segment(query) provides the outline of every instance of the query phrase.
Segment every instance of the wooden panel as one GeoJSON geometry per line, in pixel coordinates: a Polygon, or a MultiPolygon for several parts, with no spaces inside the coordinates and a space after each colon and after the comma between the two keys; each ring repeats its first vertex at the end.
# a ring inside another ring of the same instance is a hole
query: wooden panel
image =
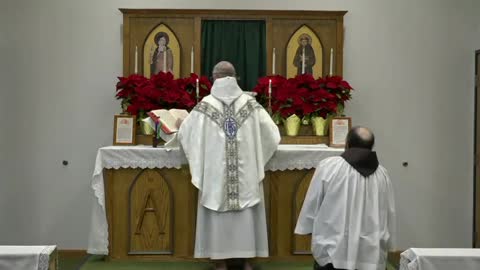
{"type": "MultiPolygon", "coordinates": [[[[109,259],[126,259],[174,261],[183,260],[193,260],[197,198],[197,191],[191,183],[188,168],[179,169],[144,170],[132,169],[106,170],[104,174],[106,193],[107,219],[109,223],[109,233],[110,247],[109,259]],[[129,227],[137,224],[139,209],[129,220],[129,196],[131,186],[132,196],[132,206],[144,209],[147,203],[147,208],[153,205],[162,211],[160,221],[151,213],[146,214],[142,229],[165,227],[168,222],[168,215],[173,221],[173,238],[171,243],[155,235],[155,231],[150,233],[153,239],[137,239],[142,250],[146,247],[150,250],[166,249],[169,244],[174,254],[153,254],[141,255],[129,253],[129,227]],[[174,207],[169,207],[161,204],[172,199],[174,207]],[[153,200],[148,199],[149,192],[153,196],[153,200]],[[168,185],[170,192],[165,191],[168,185]],[[174,215],[167,214],[170,210],[174,215]]],[[[311,261],[311,255],[302,255],[307,250],[308,238],[294,236],[293,231],[303,198],[314,170],[294,170],[288,171],[267,172],[264,182],[267,220],[269,234],[270,260],[285,261],[311,261]]]]}
{"type": "Polygon", "coordinates": [[[400,250],[402,251],[396,250],[398,251],[392,251],[388,252],[387,259],[388,262],[396,268],[394,269],[399,269],[401,254],[406,250],[400,250]]]}
{"type": "Polygon", "coordinates": [[[295,213],[292,208],[295,204],[296,196],[295,191],[300,182],[304,179],[308,179],[312,177],[314,170],[292,170],[290,171],[284,171],[268,172],[269,186],[269,194],[270,208],[269,212],[270,234],[270,254],[273,259],[293,259],[295,256],[298,259],[306,259],[311,256],[301,256],[293,253],[293,243],[294,235],[293,233],[296,222],[297,221],[292,218],[295,213]]]}
{"type": "Polygon", "coordinates": [[[174,246],[175,257],[182,258],[192,258],[193,256],[195,232],[196,212],[197,206],[197,190],[191,183],[191,178],[188,167],[185,166],[181,169],[162,169],[162,174],[165,178],[173,180],[170,181],[174,196],[175,212],[175,233],[174,237],[175,247],[174,246]]]}
{"type": "Polygon", "coordinates": [[[343,17],[338,17],[337,15],[336,20],[337,21],[336,28],[336,43],[334,49],[335,47],[334,60],[334,70],[333,68],[334,75],[338,75],[343,76],[343,60],[344,38],[344,30],[343,17]]]}
{"type": "Polygon", "coordinates": [[[292,136],[294,137],[286,136],[282,136],[281,140],[281,144],[327,144],[328,146],[329,141],[329,137],[327,136],[292,136]]]}
{"type": "Polygon", "coordinates": [[[106,189],[106,194],[107,214],[109,214],[109,233],[110,239],[109,254],[112,259],[126,258],[128,254],[128,241],[129,237],[128,228],[128,195],[129,187],[141,170],[127,169],[122,169],[120,170],[107,170],[107,178],[104,178],[106,189]]]}
{"type": "Polygon", "coordinates": [[[274,46],[276,50],[276,74],[286,75],[285,56],[286,44],[296,29],[305,24],[314,30],[321,40],[324,49],[323,56],[323,73],[327,74],[329,69],[330,53],[330,48],[335,49],[334,66],[334,74],[342,76],[343,68],[343,17],[347,11],[289,11],[267,10],[202,10],[136,9],[120,9],[124,15],[124,55],[124,77],[134,72],[134,64],[135,46],[139,47],[139,73],[142,73],[143,62],[141,62],[143,53],[142,46],[147,35],[154,27],[161,23],[166,24],[176,34],[181,46],[181,77],[189,76],[190,70],[190,51],[193,44],[195,53],[195,72],[200,73],[201,53],[201,21],[218,19],[233,20],[266,20],[267,74],[272,74],[272,53],[274,46]]]}
{"type": "MultiPolygon", "coordinates": [[[[330,59],[330,47],[337,51],[337,22],[335,18],[327,19],[313,19],[309,20],[301,18],[303,19],[273,19],[272,25],[273,35],[273,42],[272,46],[276,49],[277,69],[277,73],[284,76],[287,76],[286,67],[287,66],[286,59],[287,59],[286,54],[287,44],[290,39],[291,35],[304,25],[306,25],[315,33],[322,43],[323,51],[323,64],[322,68],[323,72],[323,76],[327,75],[329,71],[330,59]]],[[[334,75],[341,75],[341,72],[334,70],[334,75]]],[[[339,65],[334,64],[334,68],[339,65]]]]}
{"type": "MultiPolygon", "coordinates": [[[[173,220],[173,237],[169,245],[167,241],[162,244],[158,241],[142,243],[151,249],[161,247],[170,246],[174,254],[172,255],[145,255],[129,254],[129,241],[130,239],[129,228],[133,221],[129,219],[129,198],[130,188],[137,177],[142,171],[141,169],[132,169],[106,170],[104,174],[106,195],[107,218],[109,225],[109,239],[110,243],[109,248],[109,258],[114,260],[131,258],[140,259],[158,259],[166,261],[183,260],[192,260],[193,255],[196,209],[197,199],[196,190],[190,182],[190,176],[187,168],[175,169],[145,170],[145,179],[138,182],[138,189],[132,192],[138,192],[138,198],[145,198],[150,190],[154,189],[154,204],[161,209],[166,209],[165,206],[157,206],[165,202],[165,196],[170,196],[170,200],[173,200],[174,207],[166,211],[173,211],[172,216],[167,213],[162,213],[162,216],[170,216],[173,220]],[[158,191],[158,188],[164,189],[166,184],[167,182],[170,189],[170,193],[163,191],[158,191]],[[163,184],[155,183],[162,178],[166,181],[163,184]],[[152,184],[148,180],[149,176],[152,180],[152,184]],[[147,193],[142,195],[142,190],[147,193]]],[[[146,228],[155,228],[159,225],[148,213],[143,225],[146,228]]],[[[160,225],[164,224],[161,218],[160,225]]],[[[141,200],[141,204],[146,202],[141,200]]],[[[131,233],[135,233],[133,229],[131,233]]]]}
{"type": "Polygon", "coordinates": [[[129,221],[130,225],[129,230],[130,239],[129,254],[173,254],[173,213],[174,209],[173,198],[173,194],[167,182],[158,171],[152,170],[144,170],[138,176],[131,186],[129,195],[130,211],[129,221]]]}
{"type": "MultiPolygon", "coordinates": [[[[311,135],[307,136],[305,135],[302,135],[298,136],[282,136],[281,140],[281,144],[328,144],[329,142],[329,137],[327,136],[315,136],[311,135]]],[[[152,135],[146,135],[136,134],[136,140],[137,144],[142,145],[152,145],[152,139],[153,139],[152,135]]],[[[160,140],[160,141],[159,145],[163,145],[165,142],[160,140]]]]}
{"type": "Polygon", "coordinates": [[[49,265],[48,270],[58,270],[58,252],[56,248],[50,255],[49,260],[49,265]]]}
{"type": "Polygon", "coordinates": [[[58,256],[62,258],[80,258],[87,257],[88,255],[86,250],[82,250],[64,249],[60,249],[62,250],[58,250],[58,256]]]}
{"type": "MultiPolygon", "coordinates": [[[[329,137],[327,136],[305,136],[301,135],[303,136],[282,136],[281,140],[281,144],[328,144],[329,142],[329,137]]],[[[137,134],[136,137],[137,144],[142,145],[152,145],[152,135],[145,135],[137,134]]],[[[165,143],[164,141],[160,141],[159,145],[163,145],[165,143]]]]}
{"type": "Polygon", "coordinates": [[[135,46],[138,46],[138,70],[139,74],[143,74],[143,52],[143,46],[145,42],[145,39],[155,27],[162,23],[169,27],[173,31],[179,42],[181,52],[180,59],[181,63],[180,70],[180,77],[187,77],[190,73],[191,48],[195,43],[194,27],[195,23],[193,17],[187,18],[183,18],[175,16],[164,15],[163,17],[136,17],[132,14],[129,18],[128,29],[124,29],[124,59],[129,57],[129,61],[124,62],[124,77],[134,72],[134,66],[135,46]]]}
{"type": "MultiPolygon", "coordinates": [[[[313,176],[314,171],[312,170],[301,179],[298,179],[296,188],[295,188],[293,200],[293,209],[292,222],[295,227],[295,225],[297,220],[304,202],[307,191],[313,176]]],[[[309,235],[306,236],[302,235],[293,235],[293,248],[292,250],[293,254],[311,254],[311,236],[309,235]]]]}

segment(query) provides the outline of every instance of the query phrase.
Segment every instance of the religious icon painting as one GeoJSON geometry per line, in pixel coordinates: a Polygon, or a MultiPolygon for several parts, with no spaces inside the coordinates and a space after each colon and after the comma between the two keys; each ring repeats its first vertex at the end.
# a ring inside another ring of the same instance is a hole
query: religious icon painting
{"type": "Polygon", "coordinates": [[[301,74],[312,74],[316,78],[322,76],[323,68],[323,47],[321,41],[309,26],[303,25],[298,30],[293,33],[288,42],[286,56],[287,74],[287,78],[292,78],[301,74]]]}
{"type": "Polygon", "coordinates": [[[147,37],[143,49],[143,69],[145,77],[149,78],[153,75],[163,71],[172,73],[177,79],[180,75],[180,55],[181,53],[179,41],[173,31],[165,24],[160,24],[151,31],[147,37]]]}

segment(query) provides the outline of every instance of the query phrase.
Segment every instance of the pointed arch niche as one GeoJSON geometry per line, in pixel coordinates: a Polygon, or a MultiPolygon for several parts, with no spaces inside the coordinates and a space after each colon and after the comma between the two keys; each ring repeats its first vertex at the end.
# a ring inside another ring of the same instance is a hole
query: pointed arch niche
{"type": "Polygon", "coordinates": [[[293,33],[287,44],[286,51],[286,63],[287,77],[290,78],[294,77],[299,74],[302,74],[302,54],[305,53],[304,70],[305,73],[312,74],[315,79],[323,75],[323,46],[321,41],[312,29],[306,25],[302,25],[298,30],[293,33]],[[302,45],[302,40],[305,40],[306,46],[302,45]]]}
{"type": "Polygon", "coordinates": [[[172,188],[166,178],[161,174],[159,170],[143,169],[135,178],[129,188],[129,244],[128,255],[144,255],[151,254],[164,255],[173,254],[174,244],[174,226],[174,201],[172,188]]]}
{"type": "Polygon", "coordinates": [[[172,73],[176,78],[180,77],[181,50],[179,42],[174,32],[165,24],[162,23],[157,26],[148,34],[143,47],[143,75],[149,78],[154,72],[156,75],[155,68],[156,66],[160,67],[161,72],[163,69],[163,63],[166,62],[167,66],[166,70],[172,73]],[[163,60],[163,54],[160,50],[157,42],[162,36],[166,39],[167,52],[163,60]]]}

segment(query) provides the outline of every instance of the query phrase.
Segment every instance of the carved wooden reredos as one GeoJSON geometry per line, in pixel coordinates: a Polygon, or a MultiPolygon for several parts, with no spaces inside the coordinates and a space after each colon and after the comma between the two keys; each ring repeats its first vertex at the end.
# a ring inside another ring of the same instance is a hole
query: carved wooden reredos
{"type": "Polygon", "coordinates": [[[159,60],[157,68],[163,66],[163,61],[176,77],[185,77],[189,75],[191,70],[191,55],[193,49],[194,55],[193,71],[198,74],[201,70],[201,30],[203,20],[264,20],[266,27],[266,45],[267,55],[266,59],[267,75],[272,74],[273,49],[275,48],[275,60],[276,74],[290,77],[295,73],[293,62],[299,42],[303,38],[311,42],[317,63],[312,72],[315,77],[329,75],[331,52],[333,48],[333,74],[342,76],[343,66],[343,17],[347,11],[284,11],[262,10],[178,10],[156,9],[120,9],[124,16],[123,35],[123,71],[125,76],[135,72],[135,58],[137,58],[137,70],[139,74],[150,75],[151,70],[155,68],[152,58],[156,55],[159,60]],[[162,61],[163,54],[155,53],[156,47],[154,42],[163,36],[167,36],[169,47],[164,60],[162,61]],[[137,49],[137,57],[134,56],[137,49]]]}

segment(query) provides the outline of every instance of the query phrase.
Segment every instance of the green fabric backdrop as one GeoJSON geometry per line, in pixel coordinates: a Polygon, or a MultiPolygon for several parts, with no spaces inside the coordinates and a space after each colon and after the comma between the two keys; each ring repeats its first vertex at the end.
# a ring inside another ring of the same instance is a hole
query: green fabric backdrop
{"type": "Polygon", "coordinates": [[[211,77],[211,73],[214,65],[220,61],[225,60],[231,62],[235,67],[237,74],[239,86],[246,91],[251,91],[256,84],[259,77],[265,76],[266,72],[266,38],[265,21],[219,20],[204,20],[202,23],[202,74],[211,77]]]}

